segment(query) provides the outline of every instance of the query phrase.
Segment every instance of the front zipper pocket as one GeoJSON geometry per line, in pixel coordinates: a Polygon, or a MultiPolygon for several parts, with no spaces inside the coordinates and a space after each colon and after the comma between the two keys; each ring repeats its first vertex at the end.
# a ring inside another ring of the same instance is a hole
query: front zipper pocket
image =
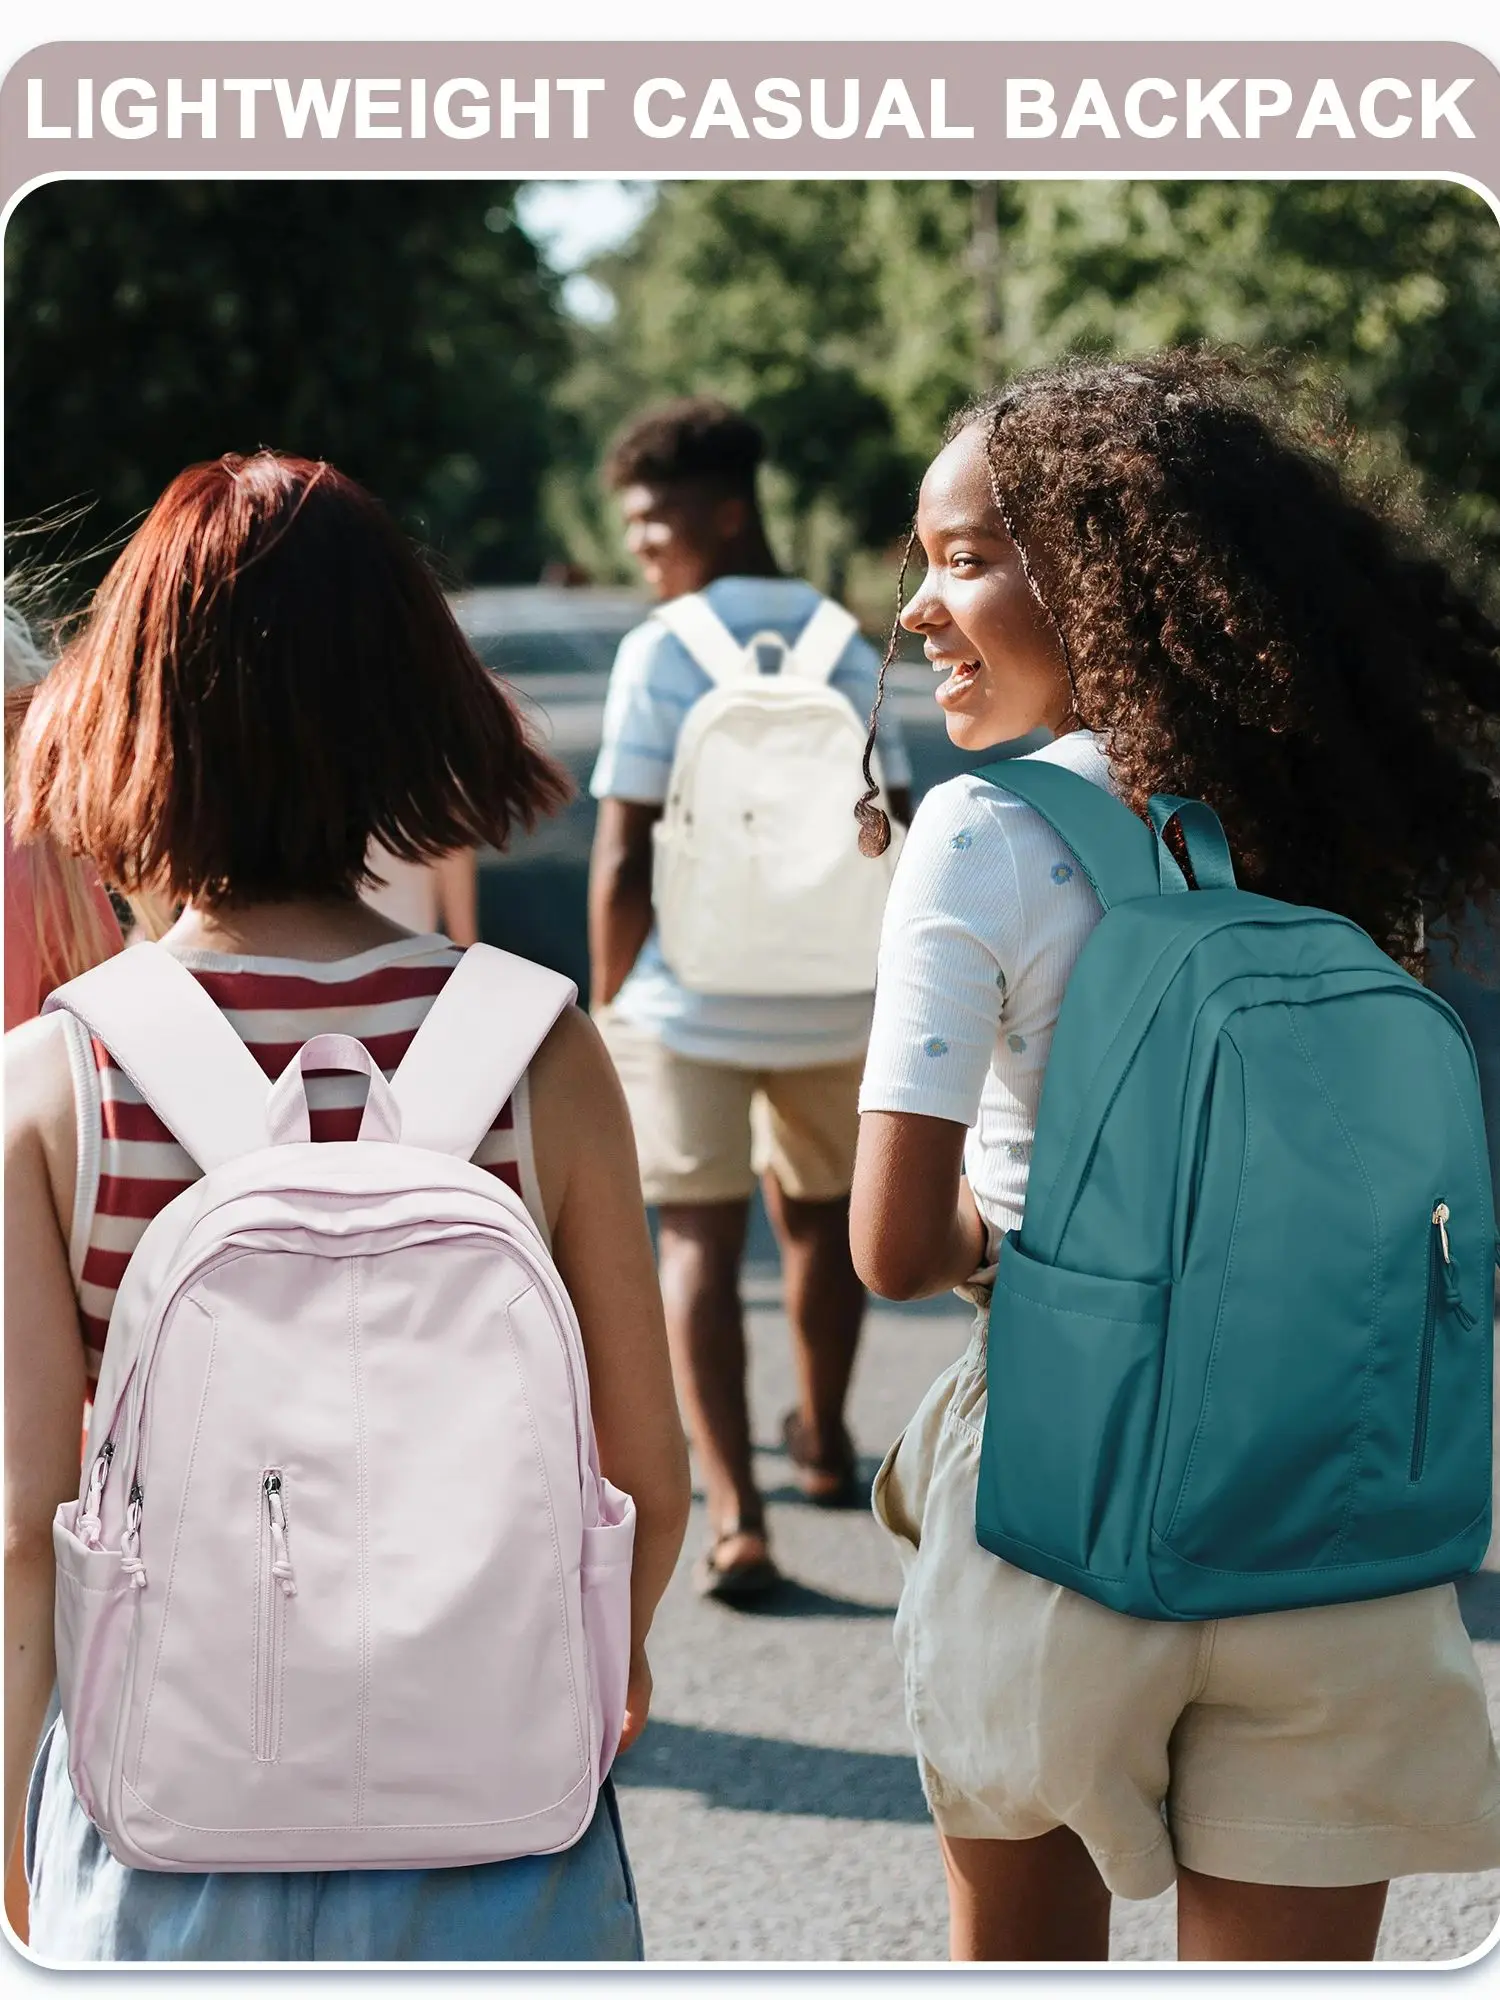
{"type": "Polygon", "coordinates": [[[1446,1229],[1449,1213],[1446,1203],[1439,1201],[1434,1204],[1428,1238],[1427,1278],[1419,1362],[1412,1448],[1409,1478],[1414,1483],[1421,1478],[1425,1462],[1436,1329],[1439,1261],[1446,1253],[1446,1229]]]}
{"type": "Polygon", "coordinates": [[[296,1585],[289,1554],[282,1471],[275,1467],[264,1470],[259,1481],[259,1532],[254,1667],[254,1756],[258,1762],[275,1762],[279,1755],[282,1719],[285,1637],[289,1600],[295,1595],[296,1585]]]}

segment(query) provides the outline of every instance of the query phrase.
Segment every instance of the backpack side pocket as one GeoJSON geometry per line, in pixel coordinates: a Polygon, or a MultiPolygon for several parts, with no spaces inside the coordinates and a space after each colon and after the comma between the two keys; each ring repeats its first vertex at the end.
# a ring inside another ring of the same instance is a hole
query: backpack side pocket
{"type": "Polygon", "coordinates": [[[1124,1592],[1145,1548],[1149,1514],[1149,1480],[1170,1286],[1102,1277],[1042,1264],[1026,1255],[1012,1233],[1001,1248],[991,1313],[988,1347],[988,1403],[980,1465],[976,1525],[980,1542],[1023,1567],[1068,1583],[1070,1573],[1088,1575],[1115,1597],[1124,1592]]]}
{"type": "Polygon", "coordinates": [[[67,1733],[70,1776],[81,1804],[94,1824],[100,1824],[107,1805],[107,1791],[131,1628],[134,1596],[118,1550],[94,1548],[75,1532],[80,1503],[75,1499],[58,1508],[52,1528],[56,1567],[55,1632],[59,1688],[67,1733]]]}
{"type": "Polygon", "coordinates": [[[596,1730],[597,1778],[602,1782],[616,1754],[625,1716],[631,1637],[630,1583],[635,1529],[635,1506],[630,1497],[602,1478],[599,1482],[599,1521],[583,1527],[580,1577],[584,1628],[596,1730]]]}

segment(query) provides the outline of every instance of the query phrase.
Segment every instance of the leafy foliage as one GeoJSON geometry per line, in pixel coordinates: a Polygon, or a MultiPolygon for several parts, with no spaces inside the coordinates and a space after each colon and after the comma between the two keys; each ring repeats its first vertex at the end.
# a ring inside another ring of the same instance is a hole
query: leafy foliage
{"type": "Polygon", "coordinates": [[[532,577],[545,553],[537,491],[553,444],[546,399],[568,351],[551,279],[513,216],[513,186],[480,183],[58,182],[31,193],[7,228],[7,505],[12,522],[76,500],[94,500],[88,535],[110,535],[143,510],[183,464],[265,444],[332,461],[379,492],[406,526],[472,579],[532,577]]]}
{"type": "Polygon", "coordinates": [[[951,409],[1010,373],[1077,349],[1121,353],[1204,337],[1304,356],[1343,382],[1352,419],[1378,452],[1415,466],[1436,503],[1492,557],[1500,554],[1500,231],[1480,196],[1440,182],[667,182],[630,243],[590,267],[618,308],[603,326],[570,325],[558,310],[556,284],[514,218],[513,185],[464,182],[62,182],[36,190],[16,210],[7,233],[8,504],[12,521],[79,498],[95,500],[89,535],[113,534],[188,460],[266,443],[332,459],[373,488],[467,580],[523,579],[564,551],[601,576],[624,571],[594,470],[611,430],[646,401],[689,390],[716,390],[750,410],[769,434],[772,531],[789,563],[837,587],[863,551],[884,550],[907,521],[916,484],[951,409]]]}
{"type": "MultiPolygon", "coordinates": [[[[1500,230],[1482,198],[1456,185],[1388,182],[1202,183],[694,182],[668,185],[631,244],[591,268],[618,301],[615,320],[585,334],[564,398],[588,447],[648,396],[709,388],[740,402],[763,422],[785,479],[777,500],[794,548],[820,510],[835,521],[822,537],[828,566],[890,536],[906,519],[914,486],[950,411],[1008,374],[1079,349],[1120,354],[1201,338],[1286,351],[1343,382],[1351,418],[1382,452],[1414,464],[1441,510],[1500,554],[1500,230]]],[[[571,519],[579,524],[589,509],[575,497],[571,519]]]]}

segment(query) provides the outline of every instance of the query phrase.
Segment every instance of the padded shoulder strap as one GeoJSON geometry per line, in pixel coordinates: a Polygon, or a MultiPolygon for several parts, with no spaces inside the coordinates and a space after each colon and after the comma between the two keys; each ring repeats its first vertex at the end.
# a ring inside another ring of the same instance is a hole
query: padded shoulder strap
{"type": "Polygon", "coordinates": [[[858,631],[858,622],[846,608],[826,597],[820,602],[789,653],[784,670],[810,681],[826,683],[840,660],[850,640],[858,631]]]}
{"type": "Polygon", "coordinates": [[[169,951],[154,943],[136,943],[50,994],[42,1011],[67,1011],[95,1036],[191,1157],[205,1172],[270,1143],[267,1118],[270,1084],[246,1046],[195,978],[169,951]]]}
{"type": "Polygon", "coordinates": [[[982,767],[976,775],[1021,799],[1039,813],[1072,851],[1106,910],[1122,901],[1188,889],[1184,876],[1156,833],[1108,791],[1062,766],[1032,757],[1004,760],[982,767]]]}
{"type": "Polygon", "coordinates": [[[574,982],[531,961],[478,943],[467,950],[429,1010],[392,1079],[392,1089],[401,1112],[401,1142],[469,1160],[560,1014],[577,997],[574,982]]]}
{"type": "Polygon", "coordinates": [[[675,636],[705,673],[719,686],[744,678],[748,670],[744,649],[701,595],[693,593],[657,605],[652,615],[675,636]]]}

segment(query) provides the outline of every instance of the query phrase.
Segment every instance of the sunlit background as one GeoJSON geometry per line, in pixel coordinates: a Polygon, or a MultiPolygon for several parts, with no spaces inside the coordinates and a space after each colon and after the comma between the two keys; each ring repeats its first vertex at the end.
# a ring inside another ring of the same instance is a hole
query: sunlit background
{"type": "Polygon", "coordinates": [[[1113,353],[1203,336],[1285,351],[1342,382],[1363,447],[1413,471],[1455,530],[1500,555],[1500,229],[1481,197],[1456,185],[1388,182],[593,182],[59,182],[31,193],[7,230],[7,511],[10,524],[75,509],[65,590],[87,587],[102,552],[185,460],[266,443],[332,459],[379,491],[459,583],[521,582],[564,564],[602,584],[628,575],[594,469],[611,430],[644,401],[678,391],[715,389],[751,410],[771,441],[766,500],[782,560],[848,595],[873,623],[887,614],[890,551],[908,519],[915,484],[951,409],[1012,371],[1076,349],[1113,353]]]}

